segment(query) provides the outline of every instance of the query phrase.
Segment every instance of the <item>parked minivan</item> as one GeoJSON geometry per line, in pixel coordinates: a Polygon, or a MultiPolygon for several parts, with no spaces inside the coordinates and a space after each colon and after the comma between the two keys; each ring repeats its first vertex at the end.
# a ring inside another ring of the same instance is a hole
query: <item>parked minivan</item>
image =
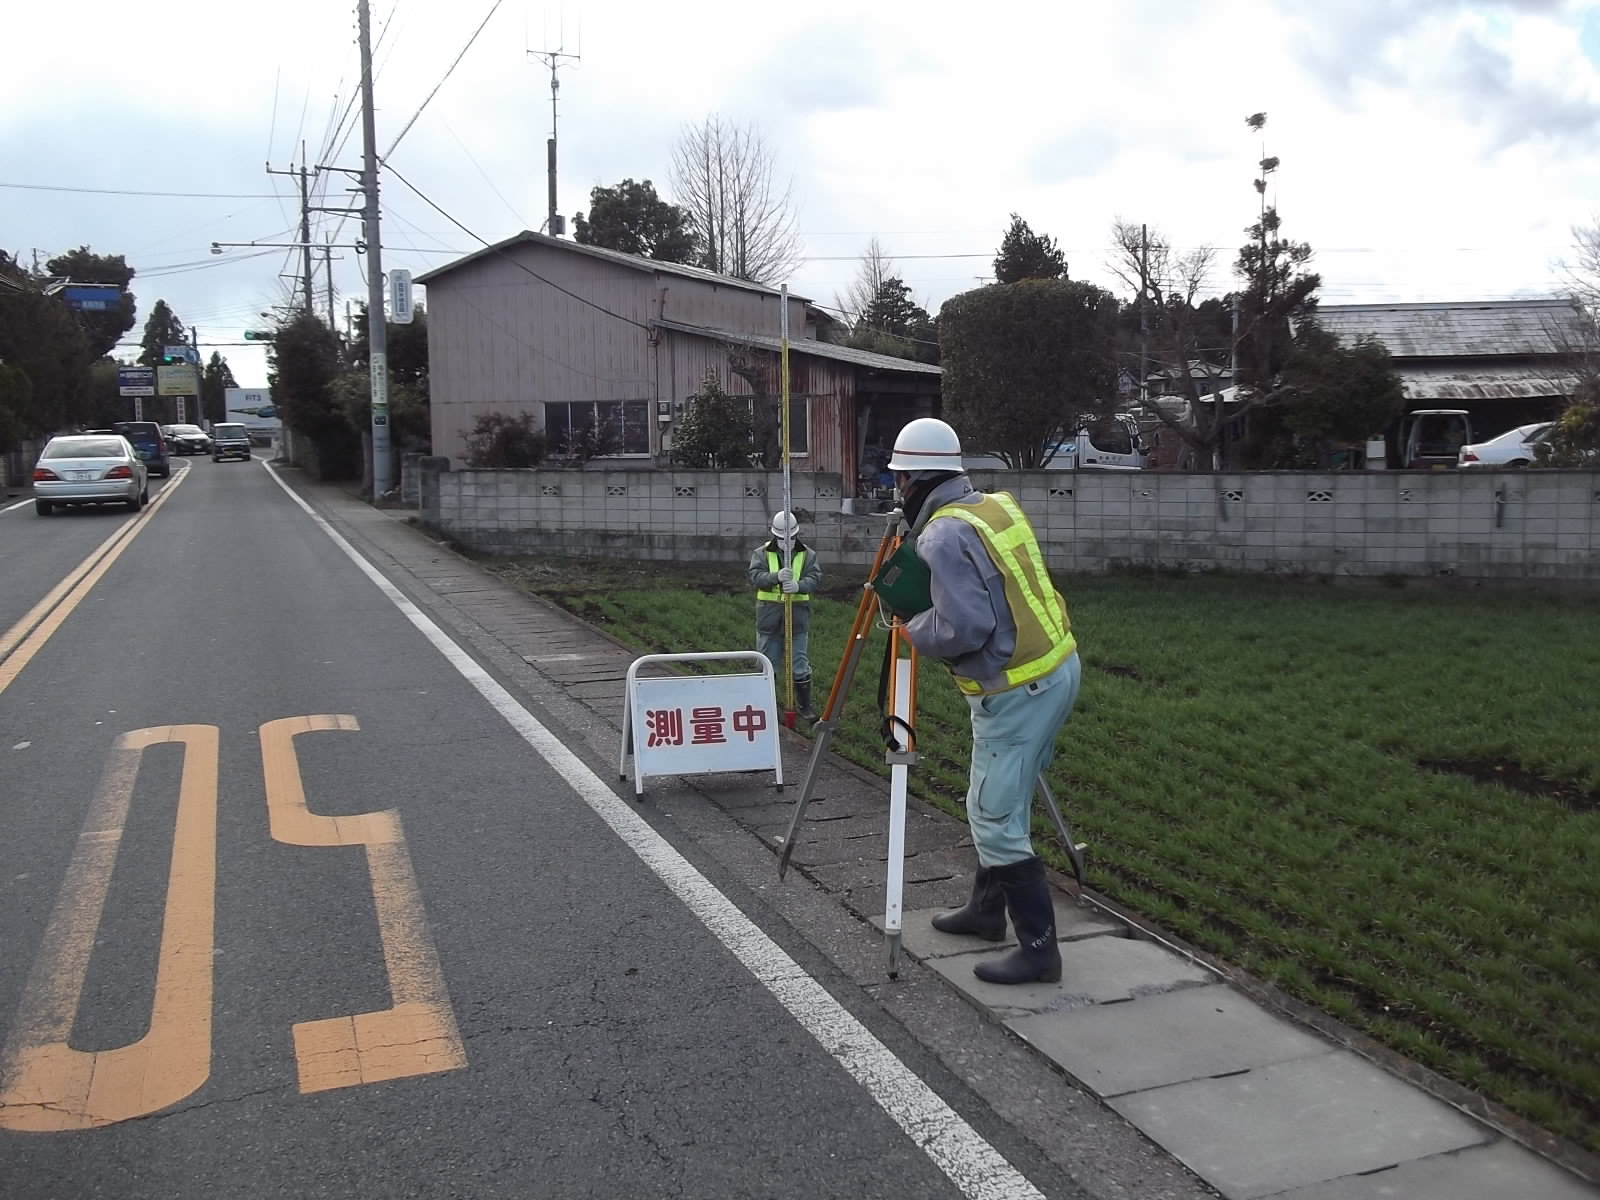
{"type": "Polygon", "coordinates": [[[164,478],[171,476],[171,467],[166,440],[158,423],[143,421],[114,422],[111,429],[128,440],[141,460],[146,464],[149,474],[164,478]]]}

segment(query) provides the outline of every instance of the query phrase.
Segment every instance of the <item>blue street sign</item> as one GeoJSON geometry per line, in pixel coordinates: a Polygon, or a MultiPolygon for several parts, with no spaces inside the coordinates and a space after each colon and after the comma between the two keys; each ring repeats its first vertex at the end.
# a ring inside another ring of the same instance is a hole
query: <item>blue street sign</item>
{"type": "Polygon", "coordinates": [[[106,284],[73,284],[65,287],[61,293],[63,300],[69,307],[83,311],[107,311],[121,305],[122,291],[116,285],[106,284]]]}
{"type": "Polygon", "coordinates": [[[164,346],[163,351],[164,355],[170,358],[180,358],[194,365],[198,365],[199,361],[198,351],[192,345],[175,345],[173,346],[164,346]]]}
{"type": "Polygon", "coordinates": [[[128,366],[118,365],[117,376],[119,396],[156,396],[156,373],[154,368],[142,366],[128,366]]]}

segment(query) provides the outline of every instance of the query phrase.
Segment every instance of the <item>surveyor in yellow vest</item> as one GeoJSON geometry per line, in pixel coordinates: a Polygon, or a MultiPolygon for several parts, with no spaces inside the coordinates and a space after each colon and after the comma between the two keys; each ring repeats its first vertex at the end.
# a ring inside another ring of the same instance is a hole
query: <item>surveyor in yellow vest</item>
{"type": "Polygon", "coordinates": [[[748,572],[752,584],[757,590],[757,649],[771,661],[775,672],[781,675],[784,662],[785,628],[784,608],[789,606],[793,612],[792,669],[799,715],[809,722],[818,719],[812,703],[812,673],[808,655],[810,600],[821,584],[822,566],[816,550],[799,539],[799,522],[793,514],[783,510],[772,517],[769,539],[757,546],[750,556],[748,572]],[[792,556],[785,567],[786,551],[792,556]]]}
{"type": "Polygon", "coordinates": [[[1031,807],[1036,777],[1050,763],[1057,735],[1073,708],[1082,674],[1065,603],[1049,578],[1036,536],[1017,503],[1008,494],[976,492],[963,470],[959,438],[947,423],[926,417],[910,422],[897,437],[890,463],[916,552],[929,569],[932,607],[908,620],[907,634],[921,655],[944,660],[970,707],[974,735],[966,809],[979,860],[972,896],[963,908],[934,918],[936,929],[1003,941],[1008,910],[1019,941],[1018,950],[1000,958],[982,956],[973,969],[981,979],[1004,984],[1060,980],[1061,970],[1052,899],[1043,864],[1030,845],[1031,807]]]}

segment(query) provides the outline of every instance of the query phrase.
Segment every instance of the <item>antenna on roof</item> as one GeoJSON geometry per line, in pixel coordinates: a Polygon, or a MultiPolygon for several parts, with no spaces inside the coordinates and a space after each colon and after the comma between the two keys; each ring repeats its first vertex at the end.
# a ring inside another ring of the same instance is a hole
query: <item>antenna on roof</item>
{"type": "Polygon", "coordinates": [[[557,213],[557,142],[559,78],[558,73],[563,58],[581,62],[581,54],[564,52],[564,12],[560,20],[557,49],[525,52],[543,62],[550,72],[552,127],[547,143],[548,211],[545,232],[554,237],[565,235],[565,219],[557,213]]]}

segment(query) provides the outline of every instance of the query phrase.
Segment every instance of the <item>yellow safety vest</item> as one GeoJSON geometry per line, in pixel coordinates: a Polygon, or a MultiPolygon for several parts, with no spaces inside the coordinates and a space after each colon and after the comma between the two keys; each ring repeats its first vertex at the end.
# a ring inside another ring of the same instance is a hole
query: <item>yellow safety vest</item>
{"type": "MultiPolygon", "coordinates": [[[[793,554],[791,569],[797,581],[801,578],[807,551],[800,549],[793,554]]],[[[785,595],[778,589],[757,591],[757,600],[781,601],[785,595]]],[[[769,571],[775,573],[780,570],[782,563],[777,552],[769,548],[766,553],[769,571]]],[[[810,594],[798,592],[790,595],[791,602],[808,602],[811,598],[810,594]]]]}
{"type": "Polygon", "coordinates": [[[987,689],[977,681],[955,674],[958,689],[969,695],[1009,690],[1046,675],[1060,665],[1076,648],[1064,600],[1052,585],[1035,535],[1024,513],[1008,493],[987,494],[976,504],[955,503],[938,509],[928,521],[949,518],[963,520],[978,532],[988,553],[1003,578],[1006,597],[1017,631],[1015,650],[1003,670],[1004,686],[987,689]]]}

